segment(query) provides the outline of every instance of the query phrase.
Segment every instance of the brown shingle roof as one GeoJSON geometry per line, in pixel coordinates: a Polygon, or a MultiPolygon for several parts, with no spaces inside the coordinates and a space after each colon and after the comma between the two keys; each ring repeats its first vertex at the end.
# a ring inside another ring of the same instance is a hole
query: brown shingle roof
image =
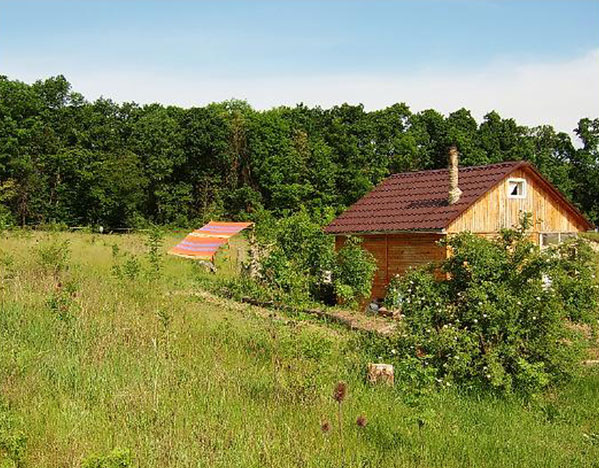
{"type": "Polygon", "coordinates": [[[445,228],[490,189],[516,169],[531,165],[523,161],[516,161],[480,166],[459,168],[459,187],[463,192],[458,202],[452,205],[448,205],[449,177],[448,169],[401,173],[390,176],[333,221],[325,228],[325,232],[333,234],[344,234],[366,232],[410,231],[423,230],[441,230],[445,228]]]}

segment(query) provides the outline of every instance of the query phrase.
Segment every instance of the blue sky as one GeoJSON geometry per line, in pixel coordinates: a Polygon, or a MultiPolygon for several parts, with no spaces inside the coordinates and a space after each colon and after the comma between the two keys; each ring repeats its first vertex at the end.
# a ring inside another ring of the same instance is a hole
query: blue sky
{"type": "Polygon", "coordinates": [[[549,122],[569,131],[574,119],[593,112],[599,116],[599,1],[487,1],[483,0],[393,1],[289,1],[250,1],[36,0],[0,0],[0,73],[26,81],[62,73],[90,99],[103,95],[119,100],[154,101],[190,106],[234,97],[246,99],[258,108],[301,102],[327,107],[341,102],[364,103],[367,108],[378,108],[402,100],[417,110],[430,106],[448,112],[465,105],[479,117],[494,107],[529,124],[549,122]]]}

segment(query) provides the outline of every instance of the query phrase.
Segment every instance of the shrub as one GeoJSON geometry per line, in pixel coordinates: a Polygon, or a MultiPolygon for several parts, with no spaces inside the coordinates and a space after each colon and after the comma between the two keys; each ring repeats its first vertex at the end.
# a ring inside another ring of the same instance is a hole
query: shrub
{"type": "Polygon", "coordinates": [[[56,276],[68,268],[68,264],[70,255],[70,243],[67,239],[60,241],[55,239],[39,244],[37,251],[39,264],[43,271],[47,273],[51,273],[56,276]]]}
{"type": "MultiPolygon", "coordinates": [[[[125,278],[131,280],[136,280],[141,272],[141,264],[138,258],[134,255],[126,252],[121,254],[120,249],[117,244],[112,244],[112,255],[113,263],[111,269],[112,274],[116,279],[121,280],[125,278]]],[[[151,272],[160,271],[160,265],[158,265],[158,269],[151,268],[151,272]]],[[[160,258],[153,260],[156,262],[160,262],[160,258]]],[[[159,255],[157,251],[151,256],[159,255]]]]}
{"type": "Polygon", "coordinates": [[[551,281],[551,285],[558,297],[566,316],[571,320],[595,325],[599,308],[599,281],[598,276],[599,264],[597,254],[592,250],[587,241],[581,238],[574,238],[556,246],[550,252],[552,256],[551,260],[551,266],[548,276],[551,281]]]}
{"type": "Polygon", "coordinates": [[[303,301],[314,299],[326,300],[330,295],[331,285],[327,273],[333,269],[335,261],[335,253],[332,239],[323,232],[320,222],[314,221],[307,211],[302,209],[297,213],[290,216],[276,221],[267,219],[257,226],[257,239],[261,250],[260,267],[260,278],[268,287],[285,292],[292,300],[303,301]]]}
{"type": "Polygon", "coordinates": [[[344,245],[339,251],[337,255],[337,264],[335,269],[333,282],[334,286],[335,294],[346,303],[354,303],[370,295],[373,280],[377,267],[376,262],[373,255],[361,247],[362,239],[355,237],[349,237],[344,245]]]}
{"type": "Polygon", "coordinates": [[[259,260],[259,278],[263,286],[272,290],[273,296],[285,296],[286,300],[295,303],[318,301],[330,304],[335,304],[335,296],[352,305],[370,294],[372,280],[376,270],[376,264],[373,256],[361,247],[361,238],[349,238],[344,247],[335,253],[333,238],[324,233],[322,226],[330,216],[326,214],[318,213],[311,215],[304,209],[288,217],[277,220],[263,216],[260,223],[256,227],[258,242],[261,252],[259,260]]]}
{"type": "MultiPolygon", "coordinates": [[[[573,288],[562,290],[562,284],[569,284],[567,271],[580,271],[580,259],[569,257],[570,267],[564,264],[563,255],[540,251],[526,236],[527,218],[523,218],[519,229],[503,231],[499,239],[489,240],[467,233],[462,233],[441,241],[453,254],[438,267],[448,278],[444,281],[437,280],[433,266],[410,271],[402,278],[397,277],[391,281],[386,300],[389,306],[400,307],[404,316],[404,328],[390,344],[403,357],[418,358],[421,363],[434,369],[438,381],[455,382],[465,385],[477,385],[503,391],[519,390],[530,394],[571,375],[580,357],[580,339],[571,327],[565,326],[567,318],[572,318],[572,307],[564,307],[565,300],[577,303],[580,299],[573,288]],[[558,278],[552,287],[547,287],[546,277],[558,278]]],[[[562,247],[571,253],[571,248],[562,247]]]]}

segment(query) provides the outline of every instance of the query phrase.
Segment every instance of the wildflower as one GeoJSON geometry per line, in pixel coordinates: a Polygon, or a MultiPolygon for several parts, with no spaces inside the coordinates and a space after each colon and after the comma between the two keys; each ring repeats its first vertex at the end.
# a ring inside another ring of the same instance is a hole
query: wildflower
{"type": "Polygon", "coordinates": [[[477,321],[479,320],[475,319],[473,321],[475,324],[479,322],[477,321]]]}
{"type": "Polygon", "coordinates": [[[395,355],[397,352],[394,348],[393,350],[392,348],[391,353],[395,355]]]}
{"type": "Polygon", "coordinates": [[[331,426],[329,421],[325,420],[323,420],[321,424],[321,430],[324,434],[328,433],[331,429],[331,426]]]}
{"type": "Polygon", "coordinates": [[[360,414],[362,415],[359,415],[356,421],[357,426],[362,428],[366,426],[367,424],[367,420],[364,414],[360,414]]]}
{"type": "Polygon", "coordinates": [[[345,399],[347,391],[347,385],[344,381],[339,381],[336,385],[334,389],[333,396],[334,400],[340,403],[345,399]]]}

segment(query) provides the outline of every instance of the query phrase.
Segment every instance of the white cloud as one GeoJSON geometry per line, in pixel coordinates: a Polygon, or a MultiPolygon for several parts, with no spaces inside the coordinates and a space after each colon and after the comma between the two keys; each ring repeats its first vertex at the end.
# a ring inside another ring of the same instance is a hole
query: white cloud
{"type": "Polygon", "coordinates": [[[328,107],[345,102],[364,104],[367,109],[378,109],[397,102],[405,102],[415,111],[431,108],[447,113],[462,107],[470,109],[478,120],[490,110],[496,110],[504,117],[513,117],[520,123],[533,126],[547,123],[562,131],[571,132],[581,117],[597,117],[599,113],[599,48],[577,58],[547,63],[526,63],[496,62],[479,69],[444,68],[440,70],[431,69],[410,74],[390,74],[370,73],[356,74],[254,77],[211,77],[119,70],[85,71],[69,66],[24,64],[15,62],[5,64],[4,71],[12,77],[29,81],[53,74],[64,73],[75,88],[91,100],[102,95],[119,101],[156,102],[186,106],[200,105],[232,98],[247,99],[255,108],[262,109],[280,105],[293,105],[300,102],[328,107]]]}

